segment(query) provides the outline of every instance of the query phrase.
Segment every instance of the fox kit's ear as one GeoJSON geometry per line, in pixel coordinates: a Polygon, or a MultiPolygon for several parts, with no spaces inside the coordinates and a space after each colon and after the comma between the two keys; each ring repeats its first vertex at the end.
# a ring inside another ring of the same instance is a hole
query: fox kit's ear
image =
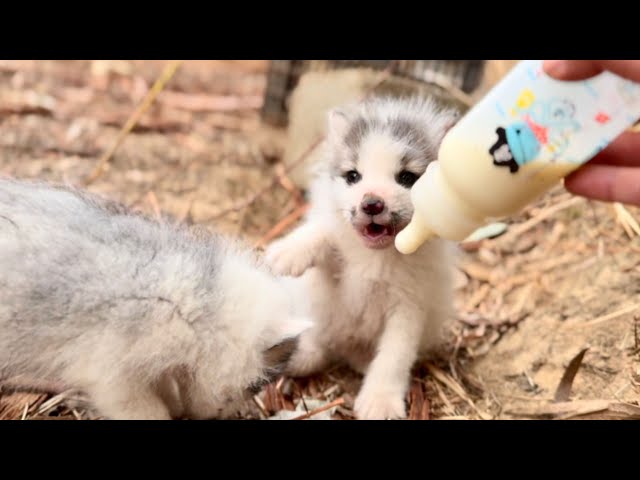
{"type": "Polygon", "coordinates": [[[444,123],[442,137],[454,126],[458,123],[462,116],[461,112],[454,109],[452,109],[445,112],[446,117],[444,123]]]}
{"type": "Polygon", "coordinates": [[[451,128],[456,125],[462,116],[459,110],[452,109],[441,110],[439,114],[438,122],[436,124],[436,128],[434,133],[433,133],[436,138],[436,140],[439,144],[444,138],[444,137],[451,128]]]}
{"type": "Polygon", "coordinates": [[[348,118],[346,112],[342,109],[336,108],[329,111],[328,116],[328,136],[343,137],[346,135],[348,126],[348,118]]]}

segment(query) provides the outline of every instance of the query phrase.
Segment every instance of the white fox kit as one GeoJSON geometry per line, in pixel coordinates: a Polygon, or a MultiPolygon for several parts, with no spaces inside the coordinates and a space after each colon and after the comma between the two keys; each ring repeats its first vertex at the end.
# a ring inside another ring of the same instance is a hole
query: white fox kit
{"type": "Polygon", "coordinates": [[[406,416],[405,397],[412,367],[419,355],[438,344],[445,323],[450,317],[453,301],[452,273],[454,244],[440,240],[430,241],[413,255],[403,256],[393,246],[395,236],[411,219],[413,208],[410,198],[410,188],[435,158],[442,138],[458,117],[457,112],[439,109],[429,100],[376,99],[330,112],[325,153],[310,188],[311,208],[304,223],[286,237],[273,243],[267,250],[266,259],[282,275],[300,276],[311,300],[315,326],[301,335],[298,348],[289,361],[288,373],[297,376],[308,375],[321,369],[331,362],[343,360],[365,375],[363,385],[355,401],[355,414],[362,419],[402,418],[406,416]]]}
{"type": "Polygon", "coordinates": [[[69,188],[41,183],[0,179],[0,379],[23,374],[57,381],[85,391],[100,414],[112,419],[220,418],[229,414],[239,401],[278,375],[295,349],[299,334],[310,326],[303,303],[292,301],[292,280],[274,277],[249,251],[221,237],[155,222],[102,198],[69,188]]]}

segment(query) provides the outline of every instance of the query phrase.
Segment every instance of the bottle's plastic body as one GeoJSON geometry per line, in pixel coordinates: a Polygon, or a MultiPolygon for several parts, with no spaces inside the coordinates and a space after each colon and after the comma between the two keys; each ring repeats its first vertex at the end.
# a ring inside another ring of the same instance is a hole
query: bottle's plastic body
{"type": "Polygon", "coordinates": [[[449,131],[442,142],[437,161],[432,162],[426,172],[413,186],[411,195],[415,210],[411,223],[396,237],[396,248],[403,253],[411,253],[427,240],[435,236],[460,242],[490,220],[514,214],[555,185],[564,177],[594,156],[640,118],[640,85],[606,71],[586,81],[561,81],[553,79],[542,72],[542,60],[522,61],[449,131]]]}

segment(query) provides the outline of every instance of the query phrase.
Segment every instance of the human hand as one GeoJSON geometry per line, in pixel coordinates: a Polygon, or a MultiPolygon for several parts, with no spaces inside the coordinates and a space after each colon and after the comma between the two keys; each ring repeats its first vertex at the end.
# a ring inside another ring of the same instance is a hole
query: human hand
{"type": "MultiPolygon", "coordinates": [[[[598,200],[618,202],[640,206],[640,134],[626,131],[590,161],[565,178],[565,187],[575,194],[598,200]]],[[[545,73],[558,80],[580,80],[592,77],[606,70],[633,81],[640,82],[640,60],[546,60],[543,67],[545,73]]]]}

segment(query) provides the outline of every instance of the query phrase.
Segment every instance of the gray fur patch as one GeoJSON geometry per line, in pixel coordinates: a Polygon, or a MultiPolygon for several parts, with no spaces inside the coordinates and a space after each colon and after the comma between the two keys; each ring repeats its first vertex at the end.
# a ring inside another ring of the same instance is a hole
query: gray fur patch
{"type": "Polygon", "coordinates": [[[334,178],[340,177],[350,169],[357,169],[359,150],[364,139],[371,134],[388,135],[405,145],[406,153],[401,160],[401,167],[406,168],[419,175],[423,173],[430,162],[435,160],[440,141],[445,129],[449,127],[456,117],[456,113],[452,111],[440,112],[431,101],[420,99],[408,99],[374,98],[352,108],[349,117],[350,123],[343,138],[334,140],[335,144],[328,146],[331,162],[330,175],[334,178]]]}
{"type": "Polygon", "coordinates": [[[268,273],[254,254],[219,235],[157,221],[131,211],[121,204],[70,187],[0,178],[0,350],[0,374],[4,377],[23,374],[37,378],[58,379],[73,387],[87,389],[93,400],[108,406],[115,417],[162,418],[167,415],[165,407],[156,405],[167,392],[149,392],[168,376],[178,377],[185,371],[204,383],[201,403],[215,402],[217,392],[241,392],[265,368],[260,354],[266,325],[256,315],[272,315],[266,307],[256,314],[253,308],[238,312],[238,298],[229,300],[230,290],[241,291],[257,279],[271,287],[268,273]],[[218,366],[227,375],[216,383],[218,366]],[[239,313],[237,318],[224,316],[223,312],[239,313]],[[231,273],[221,279],[223,270],[231,273]]]}

